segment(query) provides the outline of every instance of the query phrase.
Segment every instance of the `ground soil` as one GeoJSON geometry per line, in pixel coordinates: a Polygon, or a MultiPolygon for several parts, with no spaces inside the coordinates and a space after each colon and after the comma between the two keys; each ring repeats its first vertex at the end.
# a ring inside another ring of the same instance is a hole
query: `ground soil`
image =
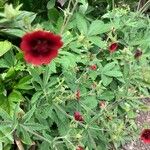
{"type": "MultiPolygon", "coordinates": [[[[139,138],[138,140],[130,142],[131,143],[127,143],[126,146],[125,144],[121,150],[150,150],[150,144],[144,144],[139,138]]],[[[146,112],[139,112],[137,117],[136,120],[137,124],[141,131],[142,131],[142,128],[143,130],[145,124],[148,124],[150,127],[150,111],[146,112]]],[[[146,98],[148,99],[144,99],[143,101],[146,105],[150,106],[150,98],[146,98]]]]}

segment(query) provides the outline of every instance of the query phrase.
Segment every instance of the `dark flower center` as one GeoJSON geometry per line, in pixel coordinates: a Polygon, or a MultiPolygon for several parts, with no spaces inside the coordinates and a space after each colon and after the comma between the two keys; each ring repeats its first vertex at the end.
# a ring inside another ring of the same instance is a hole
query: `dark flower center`
{"type": "Polygon", "coordinates": [[[52,41],[51,41],[47,39],[40,38],[38,39],[32,40],[31,43],[30,42],[32,48],[31,53],[36,56],[42,55],[43,56],[47,55],[50,51],[51,50],[53,45],[52,41]]]}
{"type": "Polygon", "coordinates": [[[143,137],[146,139],[150,139],[150,131],[146,131],[143,133],[143,137]]]}

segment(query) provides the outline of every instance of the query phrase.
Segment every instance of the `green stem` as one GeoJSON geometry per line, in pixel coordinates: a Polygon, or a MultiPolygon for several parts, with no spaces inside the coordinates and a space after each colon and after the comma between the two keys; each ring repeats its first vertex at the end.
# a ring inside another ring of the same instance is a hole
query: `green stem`
{"type": "Polygon", "coordinates": [[[61,33],[62,34],[63,33],[71,18],[71,17],[73,14],[78,3],[78,0],[76,0],[76,1],[72,9],[72,10],[68,16],[68,19],[67,16],[64,20],[63,26],[62,26],[60,34],[61,33]]]}
{"type": "Polygon", "coordinates": [[[150,0],[148,0],[145,4],[139,11],[139,12],[143,13],[148,7],[150,4],[150,0]]]}

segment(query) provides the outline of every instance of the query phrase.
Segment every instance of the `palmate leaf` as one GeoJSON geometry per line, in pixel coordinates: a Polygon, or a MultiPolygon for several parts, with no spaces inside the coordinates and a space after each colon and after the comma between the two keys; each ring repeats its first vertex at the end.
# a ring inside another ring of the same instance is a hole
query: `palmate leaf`
{"type": "Polygon", "coordinates": [[[107,63],[102,70],[103,73],[111,70],[116,66],[116,62],[110,62],[112,63],[107,63]]]}
{"type": "Polygon", "coordinates": [[[12,48],[12,44],[8,41],[0,41],[0,56],[4,55],[4,54],[12,48]]]}
{"type": "Polygon", "coordinates": [[[99,46],[101,48],[106,49],[107,45],[107,42],[106,41],[102,41],[102,39],[100,37],[96,36],[90,36],[92,37],[88,37],[88,38],[91,42],[97,46],[99,46]]]}
{"type": "Polygon", "coordinates": [[[29,130],[33,131],[37,131],[44,130],[48,129],[50,127],[37,123],[25,123],[24,126],[26,126],[29,130]]]}
{"type": "Polygon", "coordinates": [[[39,149],[40,150],[51,150],[50,145],[48,142],[44,141],[40,144],[39,149]]]}
{"type": "Polygon", "coordinates": [[[91,109],[95,108],[97,106],[98,102],[96,96],[87,96],[89,97],[84,97],[86,98],[82,101],[84,105],[85,105],[91,109]]]}
{"type": "Polygon", "coordinates": [[[25,33],[26,32],[20,29],[3,29],[0,31],[2,31],[8,34],[8,35],[12,35],[18,37],[22,37],[25,33]]]}
{"type": "Polygon", "coordinates": [[[103,85],[106,86],[108,86],[113,80],[114,79],[110,77],[102,74],[101,76],[103,85]]]}
{"type": "Polygon", "coordinates": [[[85,35],[87,34],[88,29],[87,25],[86,20],[81,14],[77,13],[76,16],[77,27],[80,32],[81,33],[85,35]]]}
{"type": "MultiPolygon", "coordinates": [[[[0,109],[0,117],[1,117],[6,121],[11,121],[12,119],[8,113],[4,110],[1,108],[0,109]]],[[[0,105],[0,107],[1,107],[1,106],[0,105]]]]}
{"type": "Polygon", "coordinates": [[[119,68],[119,66],[115,63],[117,62],[114,62],[106,64],[102,70],[102,75],[104,75],[110,77],[122,77],[123,75],[119,68]]]}
{"type": "Polygon", "coordinates": [[[47,84],[48,86],[50,78],[52,73],[56,73],[56,63],[54,61],[54,60],[44,68],[43,77],[43,84],[45,88],[47,84]]]}
{"type": "Polygon", "coordinates": [[[9,68],[9,65],[5,59],[0,59],[0,68],[9,68]]]}
{"type": "MultiPolygon", "coordinates": [[[[0,94],[0,108],[3,110],[5,110],[9,115],[10,113],[10,104],[6,96],[2,94],[0,94]]],[[[3,111],[1,112],[5,113],[3,111]]],[[[4,117],[4,119],[5,119],[5,118],[4,117]]]]}
{"type": "Polygon", "coordinates": [[[66,69],[75,67],[76,65],[77,60],[77,56],[72,54],[68,52],[63,51],[59,53],[64,55],[58,60],[59,62],[63,67],[64,68],[66,69]]]}
{"type": "Polygon", "coordinates": [[[37,91],[39,92],[34,93],[31,99],[31,104],[33,104],[37,102],[37,101],[41,99],[41,95],[44,93],[41,91],[37,91]]]}
{"type": "Polygon", "coordinates": [[[109,23],[108,24],[104,24],[104,22],[100,20],[96,20],[92,22],[89,28],[88,35],[89,36],[97,35],[100,34],[105,33],[111,30],[113,26],[113,24],[109,23]]]}
{"type": "Polygon", "coordinates": [[[105,72],[105,75],[112,77],[122,77],[123,76],[121,72],[117,70],[110,70],[112,71],[105,72]]]}
{"type": "Polygon", "coordinates": [[[111,91],[106,91],[102,93],[99,97],[99,99],[106,100],[110,101],[111,99],[112,101],[115,96],[113,92],[111,91]]]}
{"type": "Polygon", "coordinates": [[[30,120],[34,113],[36,109],[36,105],[32,105],[34,106],[24,115],[22,119],[24,122],[28,122],[30,120]]]}
{"type": "Polygon", "coordinates": [[[15,90],[14,90],[9,94],[8,99],[9,101],[14,102],[21,102],[23,100],[23,96],[22,95],[19,91],[15,90]]]}
{"type": "MultiPolygon", "coordinates": [[[[11,121],[14,116],[16,117],[17,116],[16,114],[20,111],[22,110],[18,107],[16,106],[19,106],[20,98],[20,96],[23,97],[20,95],[16,95],[19,93],[14,93],[12,92],[8,97],[3,95],[4,94],[0,94],[0,116],[6,121],[11,121]]],[[[15,117],[13,120],[15,121],[15,117]]]]}
{"type": "Polygon", "coordinates": [[[32,80],[40,84],[41,87],[43,87],[43,83],[41,78],[40,75],[39,70],[36,69],[38,68],[30,68],[30,72],[33,78],[32,80]]]}
{"type": "Polygon", "coordinates": [[[28,132],[25,128],[20,128],[21,135],[20,136],[22,142],[28,145],[31,145],[32,143],[32,141],[28,132]]]}
{"type": "Polygon", "coordinates": [[[33,88],[31,85],[31,76],[27,75],[29,76],[26,76],[19,80],[19,82],[15,85],[15,89],[19,89],[28,90],[33,88]]]}

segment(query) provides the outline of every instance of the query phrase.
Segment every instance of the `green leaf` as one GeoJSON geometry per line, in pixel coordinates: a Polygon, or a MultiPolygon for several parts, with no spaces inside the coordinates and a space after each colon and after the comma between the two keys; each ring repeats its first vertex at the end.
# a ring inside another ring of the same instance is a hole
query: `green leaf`
{"type": "Polygon", "coordinates": [[[26,76],[21,79],[20,80],[17,84],[16,86],[15,84],[15,89],[19,89],[28,90],[33,88],[31,85],[31,76],[26,76]]]}
{"type": "Polygon", "coordinates": [[[47,9],[52,9],[55,5],[56,0],[50,0],[47,4],[47,9]]]}
{"type": "Polygon", "coordinates": [[[34,104],[38,99],[39,101],[39,99],[43,93],[38,91],[39,92],[34,93],[34,94],[31,99],[31,104],[34,104]]]}
{"type": "Polygon", "coordinates": [[[5,110],[9,115],[11,110],[10,109],[10,104],[7,98],[7,97],[0,93],[0,108],[4,110],[5,110]]]}
{"type": "Polygon", "coordinates": [[[114,93],[110,91],[105,91],[107,92],[102,93],[100,97],[99,98],[99,99],[106,100],[110,101],[111,100],[114,98],[114,93]]]}
{"type": "Polygon", "coordinates": [[[32,12],[26,11],[21,11],[21,13],[17,16],[16,20],[18,21],[15,22],[17,27],[19,24],[21,27],[25,25],[26,26],[32,23],[36,16],[36,14],[32,12]]]}
{"type": "Polygon", "coordinates": [[[104,24],[104,22],[100,20],[96,20],[92,22],[89,28],[88,35],[91,36],[100,34],[105,33],[111,30],[112,26],[112,24],[104,24]]]}
{"type": "Polygon", "coordinates": [[[7,34],[19,37],[22,37],[26,32],[22,30],[18,29],[3,29],[2,31],[7,33],[7,34]]]}
{"type": "Polygon", "coordinates": [[[4,55],[4,54],[12,48],[12,44],[8,41],[0,41],[0,56],[4,55]]]}
{"type": "Polygon", "coordinates": [[[113,71],[108,71],[104,73],[106,75],[112,77],[122,77],[123,75],[120,71],[116,70],[111,70],[113,71]]]}
{"type": "Polygon", "coordinates": [[[128,112],[127,113],[128,118],[135,118],[136,117],[136,113],[132,110],[131,110],[128,112]]]}
{"type": "Polygon", "coordinates": [[[24,120],[24,122],[28,122],[30,120],[34,113],[36,109],[36,105],[32,105],[34,106],[23,116],[22,120],[24,120]]]}
{"type": "Polygon", "coordinates": [[[108,77],[102,74],[101,76],[103,85],[106,86],[107,86],[111,83],[113,79],[110,77],[108,77]]]}
{"type": "Polygon", "coordinates": [[[27,128],[20,128],[21,134],[21,139],[24,144],[31,145],[32,143],[32,141],[29,134],[27,130],[24,130],[27,128]]]}
{"type": "Polygon", "coordinates": [[[96,71],[90,70],[89,75],[89,77],[93,80],[95,80],[99,73],[96,71]]]}
{"type": "Polygon", "coordinates": [[[54,60],[52,61],[51,62],[48,66],[49,67],[51,72],[56,73],[56,64],[54,60]]]}
{"type": "Polygon", "coordinates": [[[0,141],[1,141],[5,138],[7,138],[7,141],[9,141],[13,142],[12,129],[10,127],[4,130],[1,130],[0,135],[0,141]]]}
{"type": "Polygon", "coordinates": [[[101,32],[101,27],[104,26],[104,22],[100,20],[96,20],[92,22],[89,28],[88,34],[89,36],[94,35],[100,34],[98,33],[101,32]]]}
{"type": "Polygon", "coordinates": [[[90,108],[91,109],[92,109],[96,107],[98,102],[96,98],[96,96],[90,96],[86,97],[83,101],[83,104],[90,108]]]}
{"type": "Polygon", "coordinates": [[[35,81],[41,85],[42,86],[43,85],[42,80],[40,77],[40,75],[38,71],[38,70],[35,69],[37,68],[32,68],[34,69],[30,69],[31,74],[33,77],[33,81],[35,81]]]}
{"type": "Polygon", "coordinates": [[[15,90],[14,90],[9,94],[8,99],[9,101],[14,102],[21,102],[23,100],[23,96],[22,95],[19,91],[15,90]]]}
{"type": "Polygon", "coordinates": [[[51,150],[49,146],[51,145],[47,142],[45,141],[44,141],[40,144],[39,149],[40,150],[51,150]]]}
{"type": "Polygon", "coordinates": [[[11,128],[9,127],[13,124],[3,123],[3,121],[0,125],[0,131],[7,130],[7,128],[11,128]]]}
{"type": "Polygon", "coordinates": [[[48,129],[48,127],[44,125],[37,123],[25,123],[24,126],[26,126],[26,127],[30,129],[28,130],[37,131],[48,129]]]}
{"type": "Polygon", "coordinates": [[[79,11],[83,14],[85,14],[88,8],[88,3],[84,2],[81,6],[80,4],[79,11]]]}
{"type": "Polygon", "coordinates": [[[11,121],[12,119],[8,113],[4,110],[1,108],[0,109],[0,115],[5,121],[9,120],[7,121],[11,121]]]}
{"type": "Polygon", "coordinates": [[[10,67],[7,72],[6,75],[5,79],[6,78],[11,78],[15,76],[15,71],[14,67],[10,67]]]}
{"type": "Polygon", "coordinates": [[[99,46],[101,48],[105,49],[107,46],[107,42],[106,41],[102,41],[100,37],[96,36],[91,36],[93,37],[88,37],[88,41],[89,40],[94,44],[97,46],[99,46]]]}
{"type": "Polygon", "coordinates": [[[4,58],[7,63],[10,67],[14,67],[16,59],[15,61],[15,57],[13,51],[12,52],[11,50],[7,52],[4,56],[4,58]]]}
{"type": "MultiPolygon", "coordinates": [[[[55,8],[51,8],[53,9],[49,9],[48,12],[48,18],[50,21],[51,22],[56,23],[59,17],[59,11],[55,8]]],[[[51,25],[50,27],[52,28],[54,26],[51,25]]],[[[50,23],[49,22],[49,24],[50,24],[50,23]]]]}
{"type": "Polygon", "coordinates": [[[107,63],[102,70],[102,73],[104,73],[111,70],[116,66],[116,62],[110,62],[112,63],[107,63]]]}
{"type": "Polygon", "coordinates": [[[59,59],[59,64],[60,62],[64,69],[65,68],[66,69],[75,67],[76,65],[76,60],[77,62],[76,57],[77,59],[76,55],[74,55],[70,53],[69,53],[66,55],[61,57],[61,59],[59,59]]]}
{"type": "Polygon", "coordinates": [[[43,85],[46,86],[47,85],[49,80],[51,76],[51,73],[56,73],[56,65],[54,61],[51,62],[51,63],[47,65],[44,69],[43,78],[43,85]]]}
{"type": "Polygon", "coordinates": [[[9,68],[9,65],[5,59],[0,59],[0,68],[9,68]]]}
{"type": "Polygon", "coordinates": [[[81,14],[77,13],[76,16],[77,27],[81,34],[82,34],[86,35],[87,33],[87,29],[88,31],[87,27],[88,29],[87,24],[85,19],[81,14]]]}

